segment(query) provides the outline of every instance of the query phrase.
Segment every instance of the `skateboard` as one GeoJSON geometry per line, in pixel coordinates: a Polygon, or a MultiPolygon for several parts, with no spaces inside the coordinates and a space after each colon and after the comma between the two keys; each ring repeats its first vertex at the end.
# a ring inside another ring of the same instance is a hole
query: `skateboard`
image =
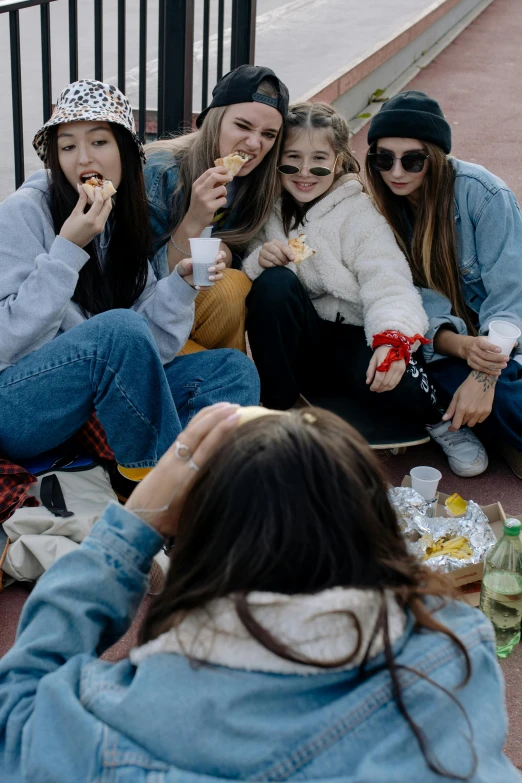
{"type": "Polygon", "coordinates": [[[408,447],[419,445],[429,442],[430,438],[423,426],[418,423],[395,418],[391,415],[368,406],[359,401],[340,396],[332,397],[313,396],[307,395],[306,399],[311,405],[323,408],[336,414],[353,426],[368,442],[372,449],[379,450],[388,450],[394,455],[404,454],[408,447]]]}

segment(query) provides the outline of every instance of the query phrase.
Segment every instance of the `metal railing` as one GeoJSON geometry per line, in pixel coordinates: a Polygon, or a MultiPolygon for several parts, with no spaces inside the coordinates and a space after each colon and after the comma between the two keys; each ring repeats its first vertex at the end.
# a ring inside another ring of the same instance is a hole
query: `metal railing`
{"type": "Polygon", "coordinates": [[[9,13],[12,108],[14,149],[15,183],[18,188],[24,178],[23,145],[23,117],[20,36],[20,25],[19,14],[22,9],[33,6],[41,6],[42,76],[43,114],[45,123],[51,113],[51,74],[50,51],[50,27],[49,4],[56,0],[21,0],[17,2],[7,2],[3,0],[0,3],[0,13],[9,13]]]}
{"type": "MultiPolygon", "coordinates": [[[[155,135],[159,136],[192,126],[195,0],[158,0],[158,35],[157,108],[154,117],[155,135]]],[[[208,105],[209,87],[222,76],[224,72],[241,64],[254,62],[256,0],[202,0],[202,25],[201,106],[208,105]],[[210,74],[211,22],[212,12],[217,32],[212,37],[212,46],[216,46],[215,73],[210,74]],[[225,23],[227,11],[230,18],[230,63],[225,64],[225,23]]],[[[9,13],[10,62],[15,186],[19,187],[24,179],[24,166],[22,78],[20,13],[24,8],[40,6],[42,105],[43,122],[48,119],[52,111],[52,79],[51,4],[58,0],[0,0],[0,15],[9,13]]],[[[143,140],[151,135],[151,123],[147,121],[148,68],[147,35],[150,22],[148,0],[139,0],[138,81],[135,110],[139,135],[143,140]]],[[[117,0],[117,85],[125,94],[127,77],[127,34],[128,10],[126,0],[117,0]]],[[[94,0],[94,65],[92,73],[81,73],[82,79],[91,77],[104,81],[104,7],[103,0],[94,0]]],[[[69,81],[76,81],[79,76],[78,0],[67,0],[69,81]]]]}

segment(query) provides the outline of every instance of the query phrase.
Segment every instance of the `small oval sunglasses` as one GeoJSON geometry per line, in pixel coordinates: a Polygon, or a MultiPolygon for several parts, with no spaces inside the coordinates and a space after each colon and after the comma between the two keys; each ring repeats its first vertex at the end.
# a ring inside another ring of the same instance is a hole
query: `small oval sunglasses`
{"type": "Polygon", "coordinates": [[[409,173],[419,173],[424,169],[425,163],[429,156],[428,152],[418,151],[412,151],[399,158],[395,156],[390,152],[369,152],[368,157],[373,168],[379,171],[390,171],[393,167],[396,161],[400,161],[403,169],[409,173]]]}
{"type": "MultiPolygon", "coordinates": [[[[309,173],[315,176],[321,177],[330,175],[335,172],[335,168],[339,155],[336,155],[332,169],[325,167],[319,166],[308,168],[309,173]]],[[[304,167],[298,167],[296,166],[283,164],[278,166],[277,169],[281,174],[292,175],[299,174],[304,167]]]]}

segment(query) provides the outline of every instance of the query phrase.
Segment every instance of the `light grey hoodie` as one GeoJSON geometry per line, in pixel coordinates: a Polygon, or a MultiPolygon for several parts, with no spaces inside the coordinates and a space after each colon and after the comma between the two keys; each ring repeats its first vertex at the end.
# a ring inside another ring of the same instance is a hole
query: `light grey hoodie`
{"type": "MultiPolygon", "coordinates": [[[[13,365],[60,334],[86,320],[79,308],[72,300],[80,271],[90,256],[78,246],[55,234],[47,201],[48,175],[42,170],[30,176],[20,188],[0,205],[0,371],[13,365]]],[[[194,319],[194,301],[198,293],[175,272],[158,282],[149,263],[148,276],[144,292],[131,308],[146,317],[164,365],[173,360],[188,338],[194,319]]]]}

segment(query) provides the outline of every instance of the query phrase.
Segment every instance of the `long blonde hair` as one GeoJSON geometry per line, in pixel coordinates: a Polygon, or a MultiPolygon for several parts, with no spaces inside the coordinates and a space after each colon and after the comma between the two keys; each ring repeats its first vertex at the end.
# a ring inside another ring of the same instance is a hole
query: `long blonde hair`
{"type": "MultiPolygon", "coordinates": [[[[408,259],[415,284],[435,291],[445,296],[450,302],[454,313],[465,321],[469,335],[476,335],[476,329],[462,294],[457,253],[454,208],[455,171],[448,157],[439,146],[422,141],[429,155],[429,169],[421,187],[421,193],[414,221],[413,236],[410,243],[410,233],[404,209],[405,204],[404,197],[393,194],[378,171],[372,167],[368,155],[366,159],[366,177],[368,186],[376,206],[388,221],[402,250],[408,259]]],[[[369,150],[374,151],[375,143],[369,150]]]]}
{"type": "MultiPolygon", "coordinates": [[[[172,152],[172,164],[178,166],[178,178],[176,187],[171,197],[170,210],[172,222],[167,235],[174,233],[188,211],[190,204],[192,184],[207,170],[215,165],[213,161],[220,156],[219,142],[222,119],[228,106],[210,109],[199,131],[151,143],[146,148],[147,155],[153,156],[156,151],[165,150],[172,152]]],[[[273,146],[259,165],[247,176],[240,179],[240,183],[233,207],[236,219],[234,228],[215,233],[234,249],[239,250],[243,249],[265,223],[280,191],[279,176],[276,168],[279,157],[283,133],[281,128],[273,146]]],[[[278,97],[278,92],[274,83],[267,78],[259,85],[257,92],[270,97],[278,97]]]]}
{"type": "MultiPolygon", "coordinates": [[[[285,142],[301,131],[323,130],[328,134],[330,142],[341,170],[336,176],[334,181],[344,174],[353,173],[358,174],[360,170],[359,164],[350,148],[349,141],[349,126],[345,119],[330,104],[323,102],[306,102],[290,106],[288,116],[285,125],[285,142]]],[[[287,191],[283,189],[281,206],[284,231],[287,236],[290,230],[296,230],[304,220],[307,211],[323,197],[326,193],[304,205],[299,204],[287,191]]]]}

